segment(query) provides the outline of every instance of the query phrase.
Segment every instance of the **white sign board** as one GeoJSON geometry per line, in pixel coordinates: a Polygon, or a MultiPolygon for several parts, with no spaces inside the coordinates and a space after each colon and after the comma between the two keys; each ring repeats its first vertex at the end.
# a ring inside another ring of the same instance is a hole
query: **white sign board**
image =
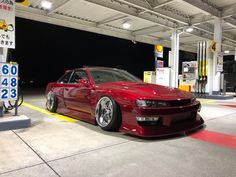
{"type": "Polygon", "coordinates": [[[155,84],[156,80],[156,72],[154,71],[144,71],[144,77],[143,78],[144,82],[148,83],[152,83],[155,84]]]}
{"type": "Polygon", "coordinates": [[[157,68],[156,71],[156,84],[166,86],[170,86],[170,68],[157,68]]]}
{"type": "Polygon", "coordinates": [[[17,64],[1,63],[0,64],[0,100],[17,100],[18,94],[17,90],[18,86],[18,66],[17,64]]]}
{"type": "Polygon", "coordinates": [[[222,72],[223,70],[223,57],[221,56],[217,56],[217,70],[218,72],[222,72]]]}
{"type": "Polygon", "coordinates": [[[0,0],[0,47],[11,48],[15,48],[15,0],[0,0]]]}

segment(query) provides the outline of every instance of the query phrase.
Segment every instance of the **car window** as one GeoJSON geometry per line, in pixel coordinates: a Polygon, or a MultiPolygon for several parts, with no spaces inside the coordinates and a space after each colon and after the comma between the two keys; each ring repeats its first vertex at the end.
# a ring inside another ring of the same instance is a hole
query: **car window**
{"type": "Polygon", "coordinates": [[[134,76],[127,72],[122,70],[91,70],[90,72],[93,79],[96,84],[99,84],[109,82],[115,82],[124,81],[139,82],[140,80],[134,76]]]}
{"type": "Polygon", "coordinates": [[[78,70],[74,72],[69,82],[70,83],[78,83],[78,79],[79,80],[83,78],[84,79],[88,79],[88,76],[86,71],[80,70],[78,70]]]}
{"type": "Polygon", "coordinates": [[[72,72],[69,72],[67,73],[61,77],[58,81],[60,83],[68,83],[69,80],[71,76],[72,72]]]}
{"type": "Polygon", "coordinates": [[[92,77],[95,83],[98,84],[108,82],[112,82],[114,81],[114,77],[113,74],[110,73],[105,71],[95,71],[91,72],[92,77]]]}

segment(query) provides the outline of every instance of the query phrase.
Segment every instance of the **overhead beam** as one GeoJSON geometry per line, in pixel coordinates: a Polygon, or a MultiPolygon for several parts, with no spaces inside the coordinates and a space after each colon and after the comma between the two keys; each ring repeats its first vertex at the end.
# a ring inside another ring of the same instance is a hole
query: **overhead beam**
{"type": "MultiPolygon", "coordinates": [[[[179,44],[180,50],[186,49],[184,50],[188,49],[186,50],[193,53],[197,53],[197,45],[196,47],[193,45],[191,45],[180,42],[179,44]]],[[[160,41],[168,41],[169,43],[169,39],[168,38],[164,38],[160,41]]],[[[156,38],[156,36],[150,35],[147,36],[151,37],[156,38]]]]}
{"type": "Polygon", "coordinates": [[[52,9],[47,12],[48,16],[49,15],[55,12],[60,9],[69,2],[72,0],[59,0],[55,1],[52,5],[52,9]]]}
{"type": "MultiPolygon", "coordinates": [[[[123,29],[114,28],[114,31],[104,25],[99,26],[98,27],[96,23],[83,21],[83,20],[76,19],[72,17],[66,17],[66,16],[54,13],[45,16],[45,12],[42,10],[38,11],[40,12],[33,15],[32,15],[33,13],[28,14],[29,9],[36,9],[34,8],[30,8],[30,7],[23,10],[25,11],[21,13],[23,18],[32,19],[38,19],[37,21],[40,21],[69,27],[97,33],[121,38],[130,40],[135,41],[153,44],[158,43],[156,42],[160,43],[158,38],[153,39],[142,35],[133,34],[129,31],[121,30],[123,29]],[[35,16],[33,18],[30,16],[35,16]],[[62,22],[65,24],[60,24],[62,22]],[[40,17],[38,18],[38,14],[40,17]]],[[[140,15],[138,15],[138,11],[134,10],[136,9],[131,7],[123,4],[117,3],[112,0],[85,0],[93,4],[106,8],[122,13],[124,16],[128,16],[154,23],[166,29],[166,28],[171,30],[175,28],[175,23],[171,22],[170,20],[167,24],[167,22],[161,18],[161,19],[154,15],[150,15],[149,13],[140,15]]],[[[208,34],[205,35],[201,32],[195,32],[192,34],[206,39],[210,39],[208,34]]],[[[168,44],[164,42],[162,45],[167,46],[168,44]]],[[[19,10],[17,6],[17,14],[19,14],[19,10]]],[[[231,45],[233,44],[231,43],[227,43],[231,45]]]]}
{"type": "Polygon", "coordinates": [[[198,37],[196,39],[192,37],[194,36],[181,37],[180,35],[180,42],[185,43],[190,43],[188,42],[194,43],[196,43],[205,39],[198,37]]]}
{"type": "MultiPolygon", "coordinates": [[[[192,35],[202,38],[203,40],[207,40],[205,39],[209,40],[213,40],[213,34],[205,33],[204,33],[200,30],[193,30],[195,31],[191,32],[192,35]]],[[[222,45],[225,46],[231,47],[235,47],[236,44],[228,40],[224,39],[222,42],[222,45]]]]}
{"type": "MultiPolygon", "coordinates": [[[[195,1],[189,0],[181,0],[188,3],[193,3],[190,5],[193,5],[198,8],[207,12],[208,13],[212,13],[209,15],[213,15],[215,16],[218,15],[219,17],[221,12],[219,10],[212,7],[208,4],[205,3],[200,0],[193,0],[195,1]]],[[[138,8],[143,8],[145,7],[141,7],[143,3],[144,4],[146,4],[142,1],[138,0],[119,0],[117,1],[124,2],[128,2],[129,5],[132,5],[138,8]]],[[[195,27],[198,29],[207,33],[212,34],[214,33],[214,29],[212,28],[206,27],[208,28],[202,27],[195,27]]],[[[228,40],[232,42],[236,42],[234,36],[229,36],[228,34],[224,34],[223,37],[228,40]]],[[[187,23],[188,25],[187,21],[185,21],[186,19],[178,19],[177,21],[182,23],[186,25],[187,23]]],[[[149,9],[145,9],[149,12],[154,13],[154,11],[149,9]]],[[[171,14],[172,14],[173,17],[173,13],[168,14],[165,14],[165,16],[171,16],[171,14]]],[[[167,13],[163,11],[164,12],[157,12],[163,15],[163,13],[167,13]]],[[[175,18],[174,16],[173,19],[177,19],[175,14],[175,18]]],[[[209,18],[208,20],[210,20],[209,18]]]]}
{"type": "MultiPolygon", "coordinates": [[[[213,35],[214,33],[214,28],[211,27],[207,25],[197,25],[199,26],[194,26],[194,28],[205,32],[213,35]]],[[[222,34],[222,38],[235,43],[236,41],[235,36],[232,35],[227,33],[223,33],[225,34],[222,34]]]]}
{"type": "MultiPolygon", "coordinates": [[[[214,15],[212,16],[223,18],[225,21],[225,18],[231,17],[232,15],[236,14],[236,3],[232,5],[227,7],[221,11],[217,9],[211,5],[202,0],[181,0],[181,1],[186,3],[199,9],[206,13],[210,14],[208,15],[214,15]]],[[[201,22],[202,21],[197,21],[197,19],[195,19],[190,22],[193,24],[200,24],[201,22]]],[[[230,23],[233,21],[228,19],[228,23],[230,23]]],[[[208,18],[207,21],[212,19],[208,18]]],[[[234,26],[234,23],[233,24],[234,26]]]]}
{"type": "Polygon", "coordinates": [[[224,32],[231,31],[236,31],[236,27],[229,27],[231,28],[227,28],[223,29],[224,32]]]}
{"type": "MultiPolygon", "coordinates": [[[[85,22],[75,18],[65,16],[58,14],[53,14],[45,16],[45,15],[44,11],[37,9],[29,7],[19,7],[19,5],[16,9],[16,16],[19,17],[41,22],[48,23],[55,25],[57,25],[86,31],[101,34],[110,36],[118,38],[127,39],[127,40],[139,42],[151,44],[155,44],[159,43],[163,45],[163,46],[170,47],[170,42],[164,41],[161,40],[156,38],[157,39],[150,38],[143,36],[135,36],[131,34],[131,32],[123,30],[118,29],[114,30],[116,29],[111,30],[110,28],[106,28],[106,26],[103,26],[99,27],[94,23],[85,21],[85,22]]],[[[184,50],[184,48],[181,49],[184,50]]]]}
{"type": "Polygon", "coordinates": [[[150,35],[155,36],[158,38],[168,38],[168,40],[172,40],[170,38],[173,31],[174,30],[170,30],[166,31],[158,31],[150,35]]]}
{"type": "Polygon", "coordinates": [[[171,9],[165,8],[164,10],[164,6],[163,8],[156,9],[152,11],[149,12],[154,13],[163,14],[161,15],[168,19],[172,20],[184,25],[189,25],[190,21],[190,19],[189,18],[182,15],[180,15],[176,13],[174,13],[173,9],[169,8],[171,9]]]}
{"type": "Polygon", "coordinates": [[[200,30],[195,30],[191,32],[191,34],[197,37],[198,37],[209,40],[213,40],[213,35],[206,33],[204,33],[200,30]]]}
{"type": "MultiPolygon", "coordinates": [[[[165,1],[160,2],[153,4],[155,5],[151,8],[153,9],[157,9],[164,6],[169,4],[173,2],[175,0],[167,0],[165,1]]],[[[147,10],[144,10],[139,13],[140,14],[142,14],[147,12],[147,10]]]]}
{"type": "MultiPolygon", "coordinates": [[[[160,44],[166,47],[170,47],[171,45],[170,41],[161,39],[156,37],[142,36],[137,35],[137,36],[134,35],[129,31],[119,29],[115,29],[111,30],[109,27],[103,26],[97,26],[96,23],[92,22],[85,21],[78,19],[54,13],[50,15],[45,16],[45,12],[42,10],[30,7],[25,7],[18,5],[16,5],[16,16],[18,17],[36,21],[47,23],[55,25],[64,26],[64,27],[76,29],[105,35],[128,40],[135,42],[139,42],[144,43],[155,45],[156,44],[160,44]]],[[[187,51],[196,53],[196,49],[192,47],[183,45],[184,46],[180,46],[180,50],[187,51]]]]}
{"type": "MultiPolygon", "coordinates": [[[[162,9],[158,9],[150,8],[144,1],[140,0],[118,0],[118,1],[129,5],[135,7],[144,11],[149,12],[153,14],[157,15],[170,20],[181,23],[182,24],[188,25],[188,19],[182,16],[175,14],[172,13],[174,12],[169,12],[162,9]]],[[[144,13],[139,13],[139,15],[142,14],[144,13]]]]}
{"type": "Polygon", "coordinates": [[[200,0],[181,0],[181,2],[184,2],[196,8],[197,8],[202,11],[208,14],[213,15],[217,17],[220,17],[221,16],[221,12],[217,9],[213,7],[209,4],[204,1],[200,0]]]}
{"type": "Polygon", "coordinates": [[[160,31],[161,30],[162,31],[166,28],[161,27],[157,25],[154,26],[150,27],[149,27],[134,31],[133,34],[136,35],[143,35],[150,34],[160,31]]]}
{"type": "Polygon", "coordinates": [[[221,13],[222,18],[226,18],[231,17],[231,16],[236,14],[236,3],[234,4],[224,8],[222,11],[222,15],[221,13]]]}
{"type": "Polygon", "coordinates": [[[42,0],[35,0],[34,2],[30,2],[30,6],[31,4],[35,7],[38,7],[36,6],[41,7],[41,4],[42,0]]]}
{"type": "MultiPolygon", "coordinates": [[[[136,0],[117,0],[124,3],[125,3],[129,5],[137,8],[141,8],[143,10],[147,10],[149,12],[154,13],[152,14],[158,13],[156,14],[161,14],[166,17],[168,16],[168,18],[172,18],[171,15],[172,17],[173,16],[173,19],[174,20],[186,25],[188,25],[186,18],[176,18],[176,15],[173,15],[173,13],[171,13],[163,15],[163,13],[169,13],[163,10],[161,11],[163,12],[157,12],[151,9],[151,11],[149,5],[147,5],[144,1],[136,0]]],[[[206,6],[211,9],[215,9],[205,3],[201,4],[202,5],[195,3],[199,1],[201,2],[203,1],[198,0],[194,0],[195,4],[191,4],[194,5],[199,5],[198,9],[199,8],[202,8],[200,9],[205,10],[206,8],[206,6]]],[[[200,30],[204,31],[204,32],[212,34],[213,30],[214,29],[206,29],[198,27],[196,27],[200,30]]],[[[225,38],[231,41],[236,42],[233,36],[233,39],[225,35],[224,34],[224,38],[225,38]]],[[[190,0],[181,0],[187,2],[191,2],[189,1],[193,2],[190,0]]],[[[215,10],[217,11],[217,16],[219,12],[220,14],[220,11],[216,9],[215,10]]],[[[214,11],[212,12],[208,9],[208,11],[212,13],[214,14],[214,11]]],[[[94,1],[96,0],[86,0],[89,1],[94,1]]],[[[99,2],[101,1],[96,1],[96,4],[99,2]]],[[[100,4],[104,6],[104,4],[102,3],[100,4]]],[[[148,20],[149,20],[149,18],[145,18],[148,20]]],[[[137,15],[140,16],[142,15],[137,15]]],[[[150,31],[152,32],[151,29],[150,31]]],[[[159,10],[161,10],[160,8],[159,10]]]]}
{"type": "Polygon", "coordinates": [[[154,5],[153,9],[156,9],[162,7],[171,3],[175,1],[173,0],[166,0],[164,1],[160,1],[162,2],[158,1],[159,2],[156,1],[158,3],[154,3],[154,5]]]}
{"type": "Polygon", "coordinates": [[[98,26],[101,25],[115,21],[123,19],[128,17],[128,15],[118,14],[113,16],[112,16],[98,22],[97,23],[98,26]]]}
{"type": "MultiPolygon", "coordinates": [[[[199,19],[195,18],[193,21],[193,18],[190,24],[189,21],[189,20],[183,17],[180,17],[172,13],[171,11],[169,12],[165,10],[161,9],[155,10],[155,11],[151,9],[152,10],[148,9],[148,8],[145,2],[138,0],[118,0],[118,1],[126,3],[137,8],[142,8],[140,9],[145,10],[151,13],[157,14],[161,14],[163,16],[169,18],[185,25],[193,24],[191,23],[200,24],[200,23],[199,19]]],[[[192,2],[191,3],[193,4],[190,4],[205,11],[211,15],[212,15],[216,16],[217,14],[219,17],[221,12],[217,9],[216,9],[200,0],[193,0],[195,1],[189,0],[181,0],[188,3],[192,2]]],[[[214,32],[213,28],[204,29],[204,28],[197,27],[197,29],[198,29],[211,34],[214,32]]],[[[226,35],[224,35],[225,38],[231,41],[232,41],[236,42],[234,38],[229,37],[226,35]]],[[[204,16],[208,21],[212,20],[212,17],[208,15],[209,16],[204,16]]]]}
{"type": "Polygon", "coordinates": [[[232,27],[236,28],[236,19],[232,18],[226,18],[224,20],[227,24],[228,22],[228,26],[229,25],[232,27]]]}
{"type": "Polygon", "coordinates": [[[215,19],[214,18],[212,15],[208,15],[198,14],[197,15],[191,16],[190,19],[190,24],[193,25],[198,25],[204,23],[209,22],[215,19]]]}
{"type": "MultiPolygon", "coordinates": [[[[151,16],[145,16],[148,14],[137,15],[136,12],[132,11],[129,9],[123,7],[123,5],[121,9],[119,6],[113,4],[115,3],[110,1],[110,3],[106,1],[106,3],[105,4],[105,0],[98,0],[100,1],[94,0],[85,0],[87,1],[100,6],[120,12],[124,14],[139,18],[140,19],[146,20],[150,22],[153,22],[163,27],[168,27],[170,29],[175,29],[173,24],[171,28],[171,26],[167,26],[167,24],[160,21],[158,22],[156,19],[158,18],[154,18],[151,16]]],[[[196,36],[205,38],[209,35],[202,36],[202,33],[199,34],[199,32],[194,34],[194,32],[191,32],[191,34],[196,35],[196,36]]],[[[207,33],[212,34],[212,31],[209,31],[205,29],[198,27],[198,29],[206,32],[207,33]]],[[[233,38],[233,40],[224,36],[225,38],[230,40],[231,41],[236,42],[233,38]]],[[[210,38],[206,38],[211,40],[214,38],[212,37],[210,38]]],[[[118,0],[121,1],[125,1],[123,0],[118,0]]],[[[145,4],[144,2],[143,4],[145,4]]],[[[133,1],[135,0],[132,0],[133,1]]]]}
{"type": "Polygon", "coordinates": [[[228,56],[235,55],[235,52],[231,51],[230,52],[230,53],[225,54],[227,53],[223,53],[223,56],[228,56]]]}
{"type": "Polygon", "coordinates": [[[172,22],[170,22],[166,23],[166,21],[162,19],[155,16],[154,18],[153,16],[146,14],[138,15],[136,11],[132,10],[128,7],[123,6],[119,6],[119,4],[113,4],[116,2],[109,0],[111,1],[105,0],[84,0],[98,6],[99,6],[112,10],[122,13],[125,15],[129,15],[129,16],[137,18],[143,20],[151,22],[170,29],[174,29],[176,26],[176,24],[172,22]]]}
{"type": "Polygon", "coordinates": [[[150,7],[148,8],[152,8],[152,5],[147,1],[149,0],[144,0],[144,2],[150,7]]]}

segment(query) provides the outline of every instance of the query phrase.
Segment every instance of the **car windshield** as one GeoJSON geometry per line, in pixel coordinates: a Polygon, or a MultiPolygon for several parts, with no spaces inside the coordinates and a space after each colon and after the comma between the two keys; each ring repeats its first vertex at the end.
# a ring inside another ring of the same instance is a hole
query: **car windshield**
{"type": "Polygon", "coordinates": [[[136,77],[132,75],[126,71],[118,69],[101,69],[97,70],[94,69],[90,70],[91,75],[95,83],[96,84],[100,84],[108,82],[113,82],[126,81],[137,82],[141,82],[141,80],[136,77]]]}

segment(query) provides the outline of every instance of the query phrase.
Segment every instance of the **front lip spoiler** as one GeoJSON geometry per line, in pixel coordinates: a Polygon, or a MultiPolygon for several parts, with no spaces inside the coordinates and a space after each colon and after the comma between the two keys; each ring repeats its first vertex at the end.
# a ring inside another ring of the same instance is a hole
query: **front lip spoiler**
{"type": "Polygon", "coordinates": [[[164,138],[169,136],[180,135],[188,136],[188,134],[195,133],[199,131],[203,131],[201,130],[203,129],[207,126],[205,124],[201,124],[201,125],[195,127],[180,131],[178,131],[170,133],[163,134],[159,135],[147,136],[141,136],[144,138],[164,138]]]}
{"type": "Polygon", "coordinates": [[[189,132],[191,132],[197,129],[204,127],[204,121],[202,118],[198,121],[196,121],[192,124],[190,123],[186,123],[186,125],[182,127],[172,127],[164,128],[158,132],[156,133],[155,134],[155,130],[151,132],[147,130],[150,130],[149,127],[143,128],[145,129],[143,134],[141,134],[138,136],[145,137],[160,137],[172,135],[181,134],[185,134],[185,135],[189,132]]]}
{"type": "Polygon", "coordinates": [[[146,138],[154,138],[163,137],[171,135],[175,135],[180,134],[185,135],[189,132],[195,132],[193,131],[201,128],[205,126],[204,121],[200,115],[198,113],[195,121],[193,122],[184,122],[180,124],[167,127],[166,126],[158,127],[152,126],[154,127],[146,126],[141,126],[139,125],[135,127],[130,128],[124,127],[121,128],[120,131],[134,136],[146,138]]]}

